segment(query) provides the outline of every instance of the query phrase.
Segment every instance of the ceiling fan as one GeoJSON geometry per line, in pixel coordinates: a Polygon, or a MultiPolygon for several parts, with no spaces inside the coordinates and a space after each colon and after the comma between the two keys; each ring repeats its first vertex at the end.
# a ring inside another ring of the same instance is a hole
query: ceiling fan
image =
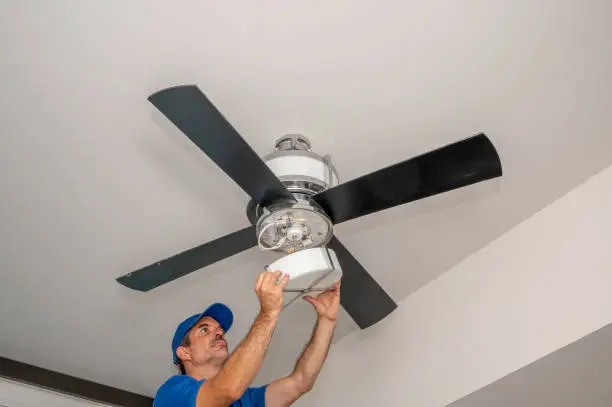
{"type": "Polygon", "coordinates": [[[333,234],[333,225],[396,206],[497,177],[502,175],[501,161],[493,145],[486,135],[480,133],[341,184],[329,156],[313,153],[309,139],[299,135],[287,135],[277,140],[273,154],[260,158],[196,85],[183,85],[160,90],[147,99],[211,159],[251,197],[247,210],[250,226],[119,277],[118,282],[134,290],[147,291],[255,246],[296,256],[321,247],[330,248],[323,255],[334,254],[330,263],[342,268],[342,287],[341,304],[362,330],[386,317],[398,306],[349,251],[333,234]]]}

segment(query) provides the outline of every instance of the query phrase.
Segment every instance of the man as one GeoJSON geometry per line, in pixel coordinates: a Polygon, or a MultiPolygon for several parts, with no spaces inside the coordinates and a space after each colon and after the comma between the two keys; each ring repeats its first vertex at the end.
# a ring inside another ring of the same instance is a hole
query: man
{"type": "Polygon", "coordinates": [[[203,313],[190,316],[177,327],[172,343],[173,358],[183,374],[171,377],[159,388],[154,401],[154,407],[288,407],[301,396],[312,388],[327,356],[335,328],[339,305],[340,283],[315,297],[305,295],[304,299],[312,304],[318,315],[317,322],[310,341],[299,358],[291,374],[260,387],[249,387],[262,364],[283,306],[283,288],[287,285],[288,276],[281,273],[265,271],[258,276],[255,289],[260,303],[260,311],[246,337],[230,356],[224,336],[233,323],[233,314],[225,305],[218,303],[211,305],[203,313]]]}

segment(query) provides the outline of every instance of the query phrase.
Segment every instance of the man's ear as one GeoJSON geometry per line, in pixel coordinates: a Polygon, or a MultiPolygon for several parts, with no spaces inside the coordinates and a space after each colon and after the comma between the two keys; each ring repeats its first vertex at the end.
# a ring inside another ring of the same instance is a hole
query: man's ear
{"type": "Polygon", "coordinates": [[[188,360],[191,360],[191,357],[189,349],[183,346],[179,346],[176,351],[177,357],[184,362],[188,360]]]}

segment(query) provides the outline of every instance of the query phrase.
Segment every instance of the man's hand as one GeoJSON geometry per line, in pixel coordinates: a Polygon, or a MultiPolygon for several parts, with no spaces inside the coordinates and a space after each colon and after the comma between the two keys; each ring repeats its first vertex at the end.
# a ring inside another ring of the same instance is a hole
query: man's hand
{"type": "Polygon", "coordinates": [[[323,292],[316,297],[308,296],[304,296],[303,299],[313,305],[319,317],[335,322],[336,321],[339,307],[340,293],[340,280],[331,288],[323,292]]]}
{"type": "Polygon", "coordinates": [[[261,311],[264,314],[278,315],[282,310],[284,303],[283,290],[287,284],[290,277],[286,274],[284,275],[279,271],[272,272],[264,271],[258,277],[255,290],[260,301],[261,311]]]}

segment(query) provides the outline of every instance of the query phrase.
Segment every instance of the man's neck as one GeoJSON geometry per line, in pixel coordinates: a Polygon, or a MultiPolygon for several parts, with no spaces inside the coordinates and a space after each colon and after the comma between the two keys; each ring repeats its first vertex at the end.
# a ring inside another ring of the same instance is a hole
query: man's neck
{"type": "Polygon", "coordinates": [[[208,365],[193,367],[188,368],[186,372],[188,376],[192,377],[197,380],[209,380],[216,376],[219,372],[221,368],[221,365],[206,364],[208,365]]]}

